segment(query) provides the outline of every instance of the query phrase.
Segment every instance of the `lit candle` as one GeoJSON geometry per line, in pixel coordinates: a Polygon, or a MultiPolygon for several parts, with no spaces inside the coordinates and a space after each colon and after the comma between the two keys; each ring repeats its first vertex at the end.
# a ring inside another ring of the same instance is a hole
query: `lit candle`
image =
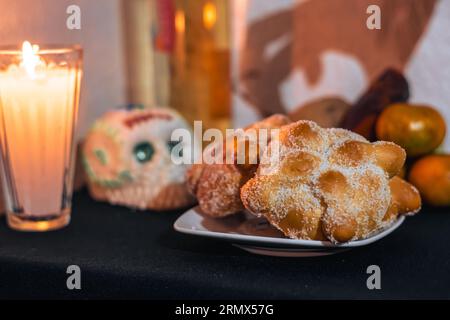
{"type": "Polygon", "coordinates": [[[6,195],[8,221],[11,227],[23,230],[43,230],[59,228],[67,224],[70,219],[70,204],[71,200],[74,160],[74,135],[79,96],[79,86],[81,75],[81,50],[77,48],[54,48],[40,50],[38,46],[24,42],[21,53],[11,50],[0,50],[0,92],[2,159],[5,179],[4,183],[6,195]]]}

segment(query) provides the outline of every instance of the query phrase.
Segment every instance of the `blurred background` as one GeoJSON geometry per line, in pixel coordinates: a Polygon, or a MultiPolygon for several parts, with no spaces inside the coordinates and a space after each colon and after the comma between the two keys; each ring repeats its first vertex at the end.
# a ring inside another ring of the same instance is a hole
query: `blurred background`
{"type": "MultiPolygon", "coordinates": [[[[354,104],[367,88],[386,68],[393,67],[403,73],[410,85],[409,102],[431,105],[449,122],[450,118],[450,68],[447,63],[450,52],[450,1],[438,0],[331,0],[327,1],[307,0],[98,0],[18,0],[14,1],[0,0],[0,45],[19,44],[26,39],[34,43],[80,43],[85,50],[84,71],[79,131],[81,137],[94,120],[107,110],[131,103],[152,106],[171,106],[179,110],[189,121],[203,120],[205,127],[217,127],[242,126],[275,112],[295,113],[309,103],[324,97],[338,98],[348,105],[354,104]],[[368,15],[365,8],[376,3],[381,9],[381,30],[370,30],[365,26],[368,15]],[[66,29],[67,7],[74,4],[81,8],[81,30],[66,29]]],[[[441,148],[450,150],[450,139],[448,134],[441,148]]],[[[326,118],[327,113],[318,113],[312,116],[326,118]]]]}
{"type": "MultiPolygon", "coordinates": [[[[287,112],[296,110],[308,103],[324,96],[338,96],[351,104],[355,102],[373,80],[390,66],[402,71],[410,84],[410,95],[409,102],[432,105],[450,121],[450,68],[446,62],[450,53],[450,34],[446,31],[450,26],[450,2],[436,0],[378,0],[374,1],[358,0],[303,1],[287,0],[275,1],[246,0],[236,2],[234,7],[233,52],[235,58],[234,73],[238,88],[234,96],[234,119],[240,126],[273,110],[287,112]],[[365,10],[372,4],[379,5],[381,12],[381,30],[369,30],[365,23],[369,15],[365,10]]],[[[444,146],[449,150],[450,140],[448,135],[444,146]]]]}
{"type": "Polygon", "coordinates": [[[23,41],[27,40],[33,43],[42,44],[48,43],[67,44],[80,43],[84,49],[84,75],[83,75],[79,125],[80,129],[80,135],[84,134],[91,123],[106,110],[126,103],[126,85],[124,51],[125,53],[122,32],[121,0],[98,0],[94,1],[84,0],[79,1],[63,0],[20,0],[16,1],[0,0],[0,45],[20,45],[23,41]],[[69,30],[66,26],[66,20],[69,15],[66,12],[68,6],[73,4],[79,5],[81,9],[81,30],[69,30]]]}

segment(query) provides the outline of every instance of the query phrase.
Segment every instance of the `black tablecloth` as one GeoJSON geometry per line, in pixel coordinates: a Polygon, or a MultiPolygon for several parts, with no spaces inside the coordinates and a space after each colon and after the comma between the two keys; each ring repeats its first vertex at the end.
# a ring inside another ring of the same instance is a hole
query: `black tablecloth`
{"type": "Polygon", "coordinates": [[[21,233],[8,229],[3,218],[0,227],[0,297],[7,298],[247,298],[450,298],[450,209],[425,208],[419,215],[410,218],[395,232],[382,240],[371,245],[330,256],[309,258],[281,258],[253,255],[220,241],[180,234],[173,230],[172,225],[181,212],[160,213],[132,211],[128,209],[96,202],[90,199],[85,190],[74,195],[74,205],[71,224],[66,229],[45,233],[21,233]],[[78,265],[81,269],[81,290],[68,290],[66,286],[66,268],[70,265],[78,265]],[[367,277],[366,270],[369,265],[378,265],[381,269],[381,290],[368,290],[366,284],[367,277]]]}

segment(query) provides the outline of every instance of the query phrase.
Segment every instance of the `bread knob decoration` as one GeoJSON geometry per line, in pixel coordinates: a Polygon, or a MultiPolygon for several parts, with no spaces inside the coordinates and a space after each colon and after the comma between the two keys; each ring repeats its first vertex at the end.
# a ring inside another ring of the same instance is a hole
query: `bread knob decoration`
{"type": "Polygon", "coordinates": [[[406,154],[404,150],[394,143],[382,141],[371,143],[362,136],[344,129],[325,129],[310,121],[299,121],[281,127],[278,141],[272,140],[267,147],[255,176],[248,180],[241,189],[241,197],[244,207],[252,213],[265,218],[288,237],[295,239],[322,240],[329,240],[335,243],[364,239],[393,223],[399,215],[418,213],[421,206],[421,198],[415,187],[397,176],[405,161],[406,154]],[[275,146],[279,146],[279,153],[277,159],[264,159],[276,153],[270,151],[275,146]]]}
{"type": "Polygon", "coordinates": [[[186,187],[185,173],[188,168],[185,164],[175,164],[171,158],[171,151],[178,143],[182,143],[182,152],[192,147],[190,142],[186,141],[179,142],[171,140],[172,131],[178,128],[190,129],[185,120],[176,112],[168,108],[134,108],[110,111],[97,120],[86,137],[82,150],[82,159],[84,168],[87,175],[88,188],[92,197],[98,200],[140,209],[166,210],[189,206],[194,202],[186,187]]]}

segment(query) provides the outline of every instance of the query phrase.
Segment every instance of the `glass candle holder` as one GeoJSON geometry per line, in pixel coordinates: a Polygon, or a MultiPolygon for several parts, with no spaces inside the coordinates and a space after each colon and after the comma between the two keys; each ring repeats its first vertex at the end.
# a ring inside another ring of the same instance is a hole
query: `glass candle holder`
{"type": "Polygon", "coordinates": [[[78,47],[36,46],[24,41],[22,48],[0,47],[0,112],[1,164],[3,172],[3,184],[5,196],[7,220],[11,228],[24,231],[44,231],[56,229],[66,226],[70,221],[75,155],[75,132],[79,102],[82,61],[82,49],[78,47]]]}

